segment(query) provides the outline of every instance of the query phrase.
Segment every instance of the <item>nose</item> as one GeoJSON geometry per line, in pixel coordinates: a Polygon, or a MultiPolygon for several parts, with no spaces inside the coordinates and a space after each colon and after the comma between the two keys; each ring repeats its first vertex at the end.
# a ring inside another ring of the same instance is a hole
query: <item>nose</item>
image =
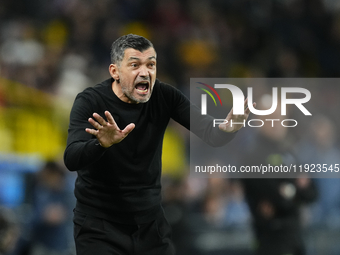
{"type": "Polygon", "coordinates": [[[149,76],[149,72],[146,66],[142,65],[139,73],[139,76],[144,77],[148,77],[149,76]]]}

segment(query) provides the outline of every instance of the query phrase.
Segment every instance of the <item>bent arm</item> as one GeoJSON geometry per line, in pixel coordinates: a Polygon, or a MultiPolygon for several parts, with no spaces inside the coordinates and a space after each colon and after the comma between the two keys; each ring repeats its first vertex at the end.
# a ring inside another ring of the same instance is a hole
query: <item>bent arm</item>
{"type": "Polygon", "coordinates": [[[70,122],[68,131],[67,146],[64,153],[64,162],[67,168],[71,171],[76,171],[81,169],[95,162],[105,153],[106,149],[99,145],[99,143],[95,136],[90,134],[85,131],[86,128],[91,128],[91,124],[87,121],[92,115],[92,109],[89,101],[83,97],[78,95],[75,101],[70,114],[70,122]]]}
{"type": "Polygon", "coordinates": [[[170,95],[173,99],[173,105],[168,109],[171,109],[171,117],[176,121],[185,127],[209,145],[213,147],[219,147],[225,145],[231,141],[235,136],[237,132],[232,133],[228,133],[223,131],[217,126],[213,128],[213,122],[214,118],[209,115],[202,115],[200,109],[196,105],[192,104],[186,96],[176,89],[169,90],[171,91],[167,91],[167,95],[170,95]]]}
{"type": "Polygon", "coordinates": [[[199,137],[209,145],[213,147],[218,147],[226,145],[228,143],[236,136],[237,132],[229,133],[223,131],[217,126],[213,127],[213,122],[214,118],[209,115],[202,116],[199,108],[195,105],[191,105],[190,110],[190,129],[195,135],[199,137]]]}

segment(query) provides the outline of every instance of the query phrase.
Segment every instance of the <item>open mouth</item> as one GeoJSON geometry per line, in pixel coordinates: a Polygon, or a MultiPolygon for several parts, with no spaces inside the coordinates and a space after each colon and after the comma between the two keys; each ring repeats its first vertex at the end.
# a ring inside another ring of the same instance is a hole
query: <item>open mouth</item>
{"type": "Polygon", "coordinates": [[[149,82],[147,81],[142,81],[138,83],[135,86],[135,88],[138,92],[143,93],[143,94],[148,92],[149,88],[149,82]]]}

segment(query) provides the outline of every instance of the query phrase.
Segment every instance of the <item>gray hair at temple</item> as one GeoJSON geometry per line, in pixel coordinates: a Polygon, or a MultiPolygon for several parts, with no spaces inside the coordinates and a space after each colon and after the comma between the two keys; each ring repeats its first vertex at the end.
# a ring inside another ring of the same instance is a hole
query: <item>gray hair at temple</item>
{"type": "Polygon", "coordinates": [[[111,63],[114,64],[120,65],[120,63],[124,57],[124,53],[126,49],[131,48],[132,48],[141,52],[150,48],[151,46],[153,49],[153,44],[147,39],[141,36],[133,34],[129,34],[120,37],[115,41],[112,43],[111,50],[111,63]]]}

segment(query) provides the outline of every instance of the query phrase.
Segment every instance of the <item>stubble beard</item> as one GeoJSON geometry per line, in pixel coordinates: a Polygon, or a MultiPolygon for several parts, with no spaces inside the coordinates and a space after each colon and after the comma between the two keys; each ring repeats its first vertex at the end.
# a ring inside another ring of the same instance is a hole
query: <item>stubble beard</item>
{"type": "Polygon", "coordinates": [[[130,91],[128,86],[123,84],[119,79],[117,82],[119,85],[120,83],[121,89],[124,95],[134,103],[144,103],[148,102],[151,96],[151,91],[152,93],[151,87],[151,83],[150,86],[150,91],[147,95],[143,96],[140,96],[140,98],[136,98],[133,94],[135,87],[133,86],[130,91]]]}

